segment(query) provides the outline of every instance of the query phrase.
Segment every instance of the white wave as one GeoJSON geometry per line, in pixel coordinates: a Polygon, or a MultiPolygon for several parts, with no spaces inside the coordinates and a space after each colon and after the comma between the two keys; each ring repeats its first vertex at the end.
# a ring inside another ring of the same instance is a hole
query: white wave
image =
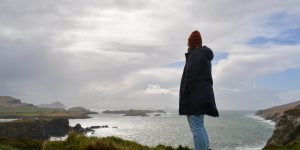
{"type": "Polygon", "coordinates": [[[246,147],[237,147],[236,150],[260,150],[264,147],[250,147],[244,146],[246,147]]]}
{"type": "Polygon", "coordinates": [[[262,117],[258,116],[254,114],[250,114],[246,116],[246,117],[254,119],[267,124],[273,127],[275,126],[275,122],[271,120],[267,120],[262,117]]]}
{"type": "Polygon", "coordinates": [[[49,140],[52,141],[63,141],[67,139],[68,135],[66,135],[62,137],[53,137],[51,136],[49,140]]]}

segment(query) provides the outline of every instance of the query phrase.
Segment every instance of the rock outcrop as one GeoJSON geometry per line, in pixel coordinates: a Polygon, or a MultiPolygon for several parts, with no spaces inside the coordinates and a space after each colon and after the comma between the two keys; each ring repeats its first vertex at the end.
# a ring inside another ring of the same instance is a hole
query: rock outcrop
{"type": "Polygon", "coordinates": [[[86,134],[90,132],[92,132],[93,135],[95,131],[94,129],[103,128],[108,128],[108,125],[96,126],[92,126],[84,128],[80,125],[82,124],[77,123],[74,127],[70,127],[70,132],[73,132],[81,134],[86,134]]]}
{"type": "Polygon", "coordinates": [[[300,140],[300,109],[298,108],[294,109],[292,109],[285,111],[281,117],[277,120],[275,129],[272,136],[267,142],[265,149],[271,149],[277,147],[281,147],[286,146],[292,143],[300,140]]]}
{"type": "Polygon", "coordinates": [[[64,136],[68,133],[69,129],[69,123],[68,119],[64,118],[46,118],[44,119],[32,119],[18,120],[10,122],[0,122],[0,137],[11,138],[22,138],[43,139],[47,139],[51,137],[52,136],[56,136],[56,137],[60,136],[64,136]]]}

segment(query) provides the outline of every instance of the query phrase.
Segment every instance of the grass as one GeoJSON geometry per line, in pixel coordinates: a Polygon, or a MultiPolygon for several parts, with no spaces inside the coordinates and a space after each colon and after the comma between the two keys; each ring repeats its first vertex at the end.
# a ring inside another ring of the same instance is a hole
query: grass
{"type": "Polygon", "coordinates": [[[0,138],[0,150],[38,150],[42,149],[42,145],[43,141],[39,140],[27,139],[18,139],[4,138],[0,138]]]}
{"type": "Polygon", "coordinates": [[[21,139],[10,139],[0,138],[0,150],[191,150],[187,147],[180,146],[176,148],[169,146],[160,145],[153,147],[145,146],[135,142],[115,137],[105,137],[101,138],[93,137],[87,137],[80,134],[70,133],[66,141],[43,141],[39,140],[21,139]]]}
{"type": "Polygon", "coordinates": [[[262,150],[300,150],[300,140],[296,141],[293,142],[288,144],[289,145],[283,146],[274,146],[265,148],[262,150]]]}
{"type": "Polygon", "coordinates": [[[300,108],[296,108],[298,109],[291,109],[284,112],[293,116],[300,116],[300,108]]]}
{"type": "Polygon", "coordinates": [[[45,117],[57,117],[76,118],[88,118],[86,112],[71,111],[63,110],[65,109],[53,108],[47,108],[29,107],[18,107],[14,108],[8,107],[1,107],[0,110],[0,118],[26,118],[45,117]]]}
{"type": "Polygon", "coordinates": [[[0,145],[0,150],[19,150],[19,149],[11,147],[12,146],[0,145]]]}

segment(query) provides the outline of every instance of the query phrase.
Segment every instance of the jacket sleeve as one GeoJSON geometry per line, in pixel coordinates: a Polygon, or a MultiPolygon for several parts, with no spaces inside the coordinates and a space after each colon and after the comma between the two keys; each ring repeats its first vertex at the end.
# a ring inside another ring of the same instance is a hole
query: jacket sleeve
{"type": "Polygon", "coordinates": [[[197,83],[195,82],[199,73],[200,72],[202,63],[201,62],[202,57],[201,54],[194,52],[196,53],[193,53],[188,57],[186,65],[186,75],[185,73],[184,79],[183,92],[185,96],[189,94],[195,87],[197,83]]]}

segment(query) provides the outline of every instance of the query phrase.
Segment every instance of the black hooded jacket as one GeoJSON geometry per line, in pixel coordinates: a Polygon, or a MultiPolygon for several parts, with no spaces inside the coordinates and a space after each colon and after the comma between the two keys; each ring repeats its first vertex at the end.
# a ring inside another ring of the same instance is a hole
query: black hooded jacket
{"type": "Polygon", "coordinates": [[[181,80],[179,98],[179,115],[199,115],[206,114],[215,117],[219,116],[218,109],[217,111],[214,95],[213,86],[213,82],[211,72],[211,61],[214,57],[213,53],[211,49],[205,46],[193,49],[189,52],[185,54],[186,58],[186,62],[182,76],[181,80]]]}

